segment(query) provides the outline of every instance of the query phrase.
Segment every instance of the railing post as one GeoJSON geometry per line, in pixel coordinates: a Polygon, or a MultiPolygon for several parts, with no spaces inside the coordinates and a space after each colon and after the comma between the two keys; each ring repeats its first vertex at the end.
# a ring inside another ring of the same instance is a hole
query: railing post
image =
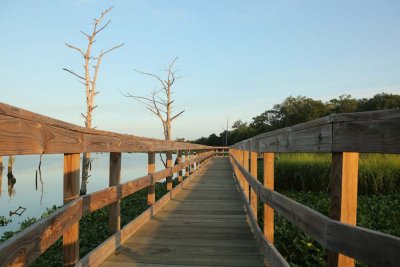
{"type": "MultiPolygon", "coordinates": [[[[63,196],[63,200],[64,204],[65,204],[79,197],[80,171],[80,153],[75,153],[73,154],[64,154],[64,161],[63,196]]],[[[74,266],[79,259],[79,222],[75,222],[63,235],[63,262],[64,266],[74,266]]]]}
{"type": "MultiPolygon", "coordinates": [[[[167,168],[169,168],[173,167],[172,158],[172,152],[170,151],[168,152],[166,152],[166,158],[167,168]]],[[[172,174],[171,176],[166,177],[167,186],[167,190],[169,191],[172,190],[172,176],[173,178],[172,174]]]]}
{"type": "MultiPolygon", "coordinates": [[[[239,181],[243,191],[244,191],[245,185],[244,180],[245,180],[243,176],[238,168],[236,168],[237,173],[239,181]]],[[[236,150],[235,153],[236,154],[235,156],[238,162],[243,166],[243,152],[239,150],[236,150]]]]}
{"type": "MultiPolygon", "coordinates": [[[[264,186],[270,190],[274,190],[274,153],[264,153],[263,156],[263,168],[264,186]]],[[[264,235],[268,241],[272,244],[274,244],[274,210],[266,204],[264,202],[264,220],[263,218],[264,225],[263,230],[264,228],[264,235]]]]}
{"type": "MultiPolygon", "coordinates": [[[[183,181],[183,172],[181,168],[178,173],[178,181],[179,183],[183,181]]],[[[182,152],[180,149],[177,153],[178,160],[178,164],[181,164],[182,162],[182,152]]]]}
{"type": "MultiPolygon", "coordinates": [[[[190,176],[190,165],[188,165],[185,169],[185,176],[188,177],[190,176]]],[[[186,150],[185,153],[185,162],[188,162],[190,159],[189,150],[186,150]]]]}
{"type": "MultiPolygon", "coordinates": [[[[249,152],[245,150],[242,151],[243,156],[242,161],[242,166],[243,166],[245,170],[249,171],[249,152]]],[[[249,201],[249,184],[245,178],[243,176],[244,192],[246,197],[246,201],[250,202],[249,201]]]]}
{"type": "Polygon", "coordinates": [[[201,155],[202,157],[202,151],[198,151],[198,161],[197,159],[198,165],[198,169],[199,171],[202,166],[201,155]]]}
{"type": "MultiPolygon", "coordinates": [[[[330,217],[335,220],[353,225],[356,225],[357,211],[357,196],[358,174],[358,169],[359,153],[355,152],[334,152],[332,155],[332,166],[331,189],[332,198],[331,201],[330,217]]],[[[354,266],[354,259],[348,257],[331,251],[328,254],[328,266],[333,267],[339,266],[342,267],[349,267],[354,266]]]]}
{"type": "MultiPolygon", "coordinates": [[[[109,179],[109,187],[114,186],[120,184],[121,174],[121,153],[119,152],[111,152],[110,155],[109,179]]],[[[120,200],[118,200],[112,204],[110,204],[109,213],[109,230],[111,234],[118,232],[120,229],[120,200]]],[[[117,194],[120,192],[116,192],[117,194]]]]}
{"type": "MultiPolygon", "coordinates": [[[[250,159],[251,165],[250,163],[251,172],[252,176],[258,180],[257,173],[257,152],[250,152],[250,159]]],[[[257,213],[258,203],[258,199],[255,191],[251,187],[251,205],[256,221],[258,216],[257,213]]]]}
{"type": "MultiPolygon", "coordinates": [[[[147,202],[149,206],[154,204],[155,202],[155,183],[152,177],[151,181],[151,185],[148,186],[148,191],[147,202]]],[[[156,169],[155,162],[155,152],[149,152],[148,155],[148,174],[150,174],[154,173],[156,169]]]]}
{"type": "Polygon", "coordinates": [[[192,174],[196,171],[196,167],[195,169],[196,165],[195,166],[196,162],[196,155],[197,157],[196,152],[196,150],[193,150],[193,153],[192,153],[194,161],[191,166],[191,172],[192,174]]]}

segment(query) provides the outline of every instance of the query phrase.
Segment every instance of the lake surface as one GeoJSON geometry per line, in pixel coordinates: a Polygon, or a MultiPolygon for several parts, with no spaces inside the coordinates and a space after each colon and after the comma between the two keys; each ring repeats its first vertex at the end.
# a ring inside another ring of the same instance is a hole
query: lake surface
{"type": "MultiPolygon", "coordinates": [[[[36,191],[36,171],[38,167],[40,159],[40,155],[31,155],[29,156],[15,156],[15,161],[13,165],[13,174],[16,180],[13,188],[8,185],[7,170],[7,163],[8,157],[3,157],[5,169],[1,172],[0,187],[0,216],[4,216],[13,220],[8,225],[0,228],[0,236],[6,231],[15,230],[19,227],[19,223],[29,217],[40,217],[43,212],[49,207],[55,205],[60,206],[63,202],[63,155],[42,155],[41,171],[43,183],[43,193],[42,193],[40,180],[38,176],[38,187],[36,191]],[[9,212],[17,210],[19,206],[26,208],[26,210],[21,216],[13,215],[10,217],[9,212]]],[[[92,161],[92,169],[87,187],[89,193],[108,187],[109,163],[109,153],[91,153],[92,161]]],[[[147,174],[147,154],[143,153],[122,153],[121,182],[126,182],[138,178],[147,174]]],[[[158,171],[164,168],[162,163],[158,155],[156,155],[156,170],[158,171]]],[[[173,155],[173,162],[175,161],[176,155],[173,155]]]]}

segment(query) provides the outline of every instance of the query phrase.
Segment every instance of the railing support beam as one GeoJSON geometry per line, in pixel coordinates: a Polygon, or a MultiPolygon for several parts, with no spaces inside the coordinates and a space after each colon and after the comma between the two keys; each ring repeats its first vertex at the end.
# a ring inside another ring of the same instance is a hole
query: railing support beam
{"type": "MultiPolygon", "coordinates": [[[[166,152],[166,162],[167,166],[165,167],[169,168],[173,167],[172,158],[172,152],[166,152]]],[[[166,176],[167,190],[170,191],[171,191],[173,187],[172,182],[172,177],[174,176],[168,176],[167,178],[166,176]]]]}
{"type": "MultiPolygon", "coordinates": [[[[110,154],[109,179],[109,187],[114,186],[120,184],[121,176],[121,153],[119,152],[111,152],[110,154]]],[[[117,200],[117,201],[110,205],[109,212],[109,228],[110,234],[117,233],[120,229],[121,224],[120,213],[120,200],[117,200]]],[[[121,192],[114,192],[117,194],[121,194],[121,192]]]]}
{"type": "MultiPolygon", "coordinates": [[[[182,168],[180,171],[179,169],[178,176],[178,181],[180,184],[183,180],[183,173],[182,168]]],[[[182,152],[183,151],[179,150],[177,156],[178,161],[177,159],[178,164],[181,164],[182,162],[182,152]]]]}
{"type": "MultiPolygon", "coordinates": [[[[357,211],[357,197],[358,175],[358,169],[359,153],[355,152],[336,152],[332,154],[332,166],[331,189],[332,198],[331,202],[330,217],[335,220],[353,225],[356,225],[357,211]]],[[[330,251],[328,255],[328,267],[349,267],[354,266],[354,259],[350,258],[338,253],[330,251]]]]}
{"type": "MultiPolygon", "coordinates": [[[[251,188],[251,190],[250,201],[252,210],[255,217],[256,222],[257,221],[258,213],[258,200],[256,192],[251,188]]],[[[253,177],[257,178],[257,152],[250,152],[250,165],[251,173],[253,177]]]]}
{"type": "MultiPolygon", "coordinates": [[[[64,154],[64,167],[63,196],[63,200],[64,204],[65,204],[79,197],[80,171],[80,153],[75,153],[73,154],[64,154]]],[[[75,222],[63,235],[63,265],[67,267],[74,266],[79,259],[79,222],[75,222]]]]}
{"type": "MultiPolygon", "coordinates": [[[[274,190],[274,153],[264,153],[263,156],[263,170],[264,186],[270,190],[274,190]]],[[[268,241],[272,244],[274,244],[274,210],[266,204],[264,202],[264,218],[263,223],[264,221],[263,229],[264,235],[268,241]]]]}
{"type": "MultiPolygon", "coordinates": [[[[155,184],[152,178],[151,184],[148,188],[148,195],[147,202],[149,206],[154,204],[155,202],[155,184]]],[[[155,153],[153,152],[149,152],[148,155],[148,174],[151,174],[155,172],[155,153]]]]}
{"type": "MultiPolygon", "coordinates": [[[[240,152],[243,154],[242,159],[242,165],[248,172],[249,170],[249,151],[244,150],[240,152]]],[[[243,178],[244,192],[246,197],[246,201],[248,202],[250,201],[249,196],[250,198],[249,185],[249,184],[246,179],[243,178]]]]}

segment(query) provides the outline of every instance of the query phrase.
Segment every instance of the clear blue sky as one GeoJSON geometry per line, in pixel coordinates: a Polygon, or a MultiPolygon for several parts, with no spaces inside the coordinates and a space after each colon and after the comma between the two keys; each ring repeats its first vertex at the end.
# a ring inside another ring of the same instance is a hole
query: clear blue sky
{"type": "Polygon", "coordinates": [[[96,51],[124,41],[125,46],[106,57],[101,67],[98,88],[101,92],[95,101],[99,106],[94,115],[94,124],[102,129],[145,136],[162,138],[161,123],[138,103],[123,97],[119,91],[145,94],[156,87],[157,83],[134,72],[135,68],[156,73],[175,57],[179,56],[177,66],[185,76],[175,87],[175,111],[186,109],[185,115],[173,124],[173,137],[195,138],[215,132],[220,133],[226,119],[247,121],[291,95],[302,95],[325,100],[347,93],[357,97],[369,97],[379,92],[400,93],[400,1],[321,1],[279,0],[247,1],[218,0],[144,1],[123,0],[117,1],[73,0],[64,1],[32,1],[0,0],[0,83],[1,101],[16,106],[77,124],[84,125],[79,113],[84,111],[84,88],[74,77],[63,71],[63,67],[80,70],[83,58],[65,46],[66,42],[83,47],[86,41],[79,31],[89,31],[93,18],[98,16],[100,12],[111,5],[116,6],[109,16],[113,20],[108,28],[98,36],[95,46],[96,51]]]}

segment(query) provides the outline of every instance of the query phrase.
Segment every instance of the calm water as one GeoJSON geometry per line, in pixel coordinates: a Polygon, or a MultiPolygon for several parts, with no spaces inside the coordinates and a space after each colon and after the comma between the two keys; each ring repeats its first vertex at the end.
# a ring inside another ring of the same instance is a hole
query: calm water
{"type": "MultiPolygon", "coordinates": [[[[8,157],[3,157],[5,168],[1,174],[0,185],[0,215],[11,218],[12,222],[6,226],[0,228],[0,235],[9,230],[15,230],[19,227],[19,223],[29,217],[40,217],[47,207],[62,205],[63,187],[63,155],[44,155],[42,159],[41,169],[43,184],[43,194],[40,181],[38,176],[38,189],[35,188],[35,175],[40,159],[38,155],[33,156],[16,156],[13,166],[13,174],[16,179],[13,189],[8,186],[7,171],[7,163],[8,157]],[[9,216],[9,212],[17,210],[20,205],[27,210],[20,216],[16,215],[9,216]]],[[[89,193],[108,187],[109,158],[109,154],[105,153],[92,153],[92,169],[87,188],[89,193]]],[[[139,153],[132,154],[124,153],[122,159],[121,182],[133,180],[147,174],[147,154],[139,153]]],[[[163,170],[163,165],[157,154],[156,157],[156,170],[163,170]]],[[[173,161],[176,159],[174,154],[173,161]]]]}

